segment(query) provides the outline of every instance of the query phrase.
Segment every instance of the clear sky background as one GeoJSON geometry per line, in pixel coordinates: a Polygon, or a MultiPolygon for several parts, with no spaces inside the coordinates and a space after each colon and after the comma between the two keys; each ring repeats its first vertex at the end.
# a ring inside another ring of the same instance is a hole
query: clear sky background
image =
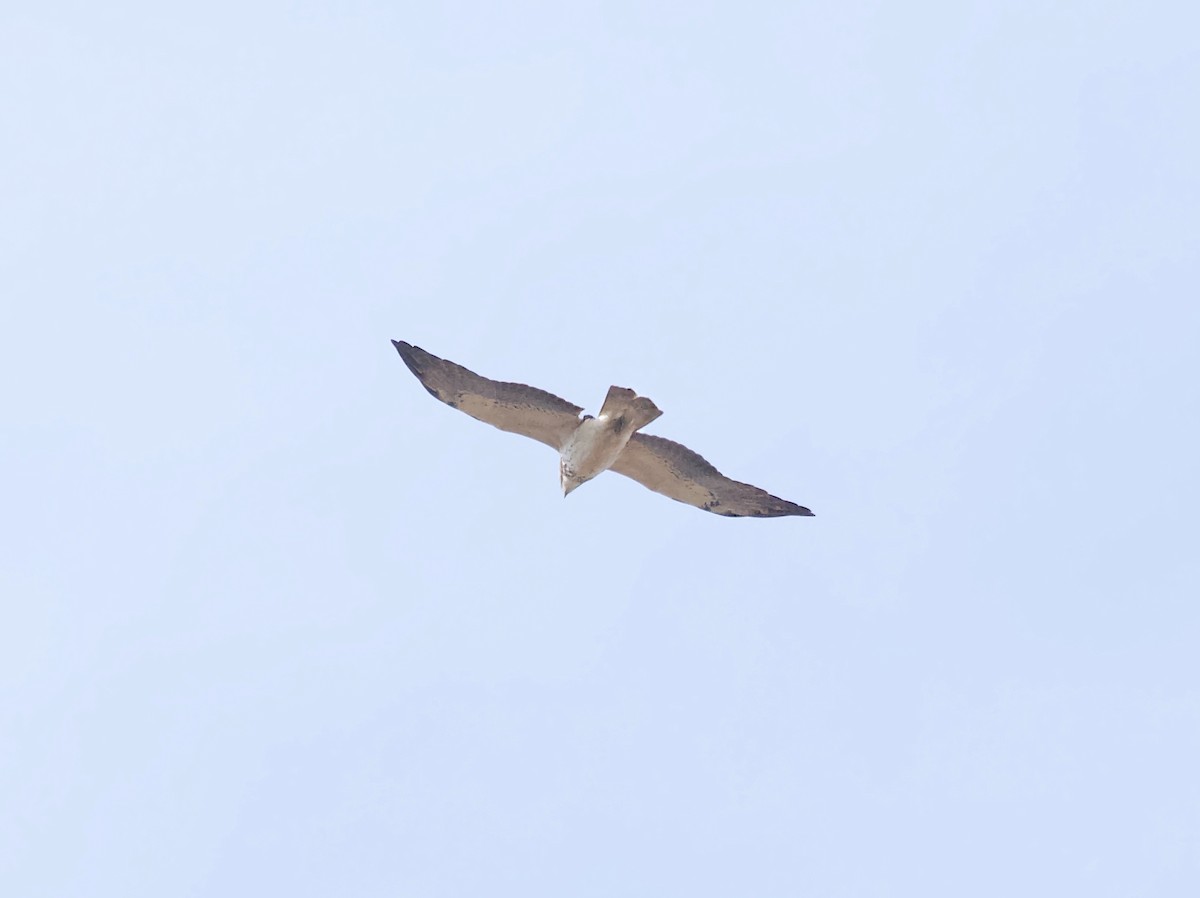
{"type": "Polygon", "coordinates": [[[0,17],[0,375],[1,381],[0,892],[7,896],[1189,896],[1200,894],[1200,570],[1197,527],[1200,400],[1200,15],[1192,3],[143,3],[10,3],[0,17]],[[613,382],[649,395],[665,412],[648,430],[687,444],[729,474],[814,509],[815,519],[731,520],[699,512],[609,473],[562,499],[554,453],[435,403],[398,359],[389,339],[406,339],[488,376],[538,385],[595,411],[613,382]]]}

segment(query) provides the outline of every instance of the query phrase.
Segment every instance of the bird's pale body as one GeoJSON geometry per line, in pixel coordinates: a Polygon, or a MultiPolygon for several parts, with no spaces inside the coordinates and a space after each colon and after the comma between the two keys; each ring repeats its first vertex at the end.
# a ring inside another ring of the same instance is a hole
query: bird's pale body
{"type": "Polygon", "coordinates": [[[625,447],[634,431],[623,416],[614,417],[603,413],[597,417],[585,416],[561,449],[560,470],[560,480],[565,495],[580,485],[610,468],[625,447]]]}

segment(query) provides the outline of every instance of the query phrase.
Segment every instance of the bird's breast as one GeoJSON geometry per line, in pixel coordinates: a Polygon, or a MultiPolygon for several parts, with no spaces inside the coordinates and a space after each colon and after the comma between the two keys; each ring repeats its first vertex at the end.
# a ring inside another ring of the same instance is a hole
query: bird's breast
{"type": "Polygon", "coordinates": [[[583,420],[564,446],[561,452],[564,467],[579,479],[589,479],[609,468],[615,461],[632,433],[626,428],[614,429],[606,416],[583,420]]]}

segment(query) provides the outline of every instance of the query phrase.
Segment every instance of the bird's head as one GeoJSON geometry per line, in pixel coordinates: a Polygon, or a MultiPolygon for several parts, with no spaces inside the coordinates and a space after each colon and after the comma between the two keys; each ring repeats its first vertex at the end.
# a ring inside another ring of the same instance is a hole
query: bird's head
{"type": "Polygon", "coordinates": [[[560,463],[560,482],[563,492],[564,498],[586,481],[585,478],[580,478],[570,469],[564,463],[560,463]]]}

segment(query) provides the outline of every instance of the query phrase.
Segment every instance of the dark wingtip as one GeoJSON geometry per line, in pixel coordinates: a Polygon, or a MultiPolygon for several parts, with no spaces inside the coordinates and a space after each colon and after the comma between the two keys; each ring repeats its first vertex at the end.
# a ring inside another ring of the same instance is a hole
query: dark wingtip
{"type": "Polygon", "coordinates": [[[432,362],[434,366],[438,363],[443,361],[420,348],[403,341],[391,340],[407,367],[417,378],[426,391],[435,398],[457,408],[457,403],[453,398],[441,395],[436,388],[427,381],[427,376],[432,362]]]}
{"type": "Polygon", "coordinates": [[[393,345],[409,369],[420,379],[422,373],[418,355],[422,351],[407,342],[402,341],[392,340],[393,345]]]}
{"type": "Polygon", "coordinates": [[[699,506],[704,510],[724,516],[731,517],[774,518],[789,516],[807,516],[814,517],[815,515],[810,509],[782,500],[778,500],[780,504],[760,507],[752,510],[739,512],[726,509],[717,504],[699,506]]]}
{"type": "Polygon", "coordinates": [[[770,516],[802,516],[811,517],[816,515],[808,508],[789,501],[772,497],[776,499],[776,504],[766,513],[770,516]]]}

